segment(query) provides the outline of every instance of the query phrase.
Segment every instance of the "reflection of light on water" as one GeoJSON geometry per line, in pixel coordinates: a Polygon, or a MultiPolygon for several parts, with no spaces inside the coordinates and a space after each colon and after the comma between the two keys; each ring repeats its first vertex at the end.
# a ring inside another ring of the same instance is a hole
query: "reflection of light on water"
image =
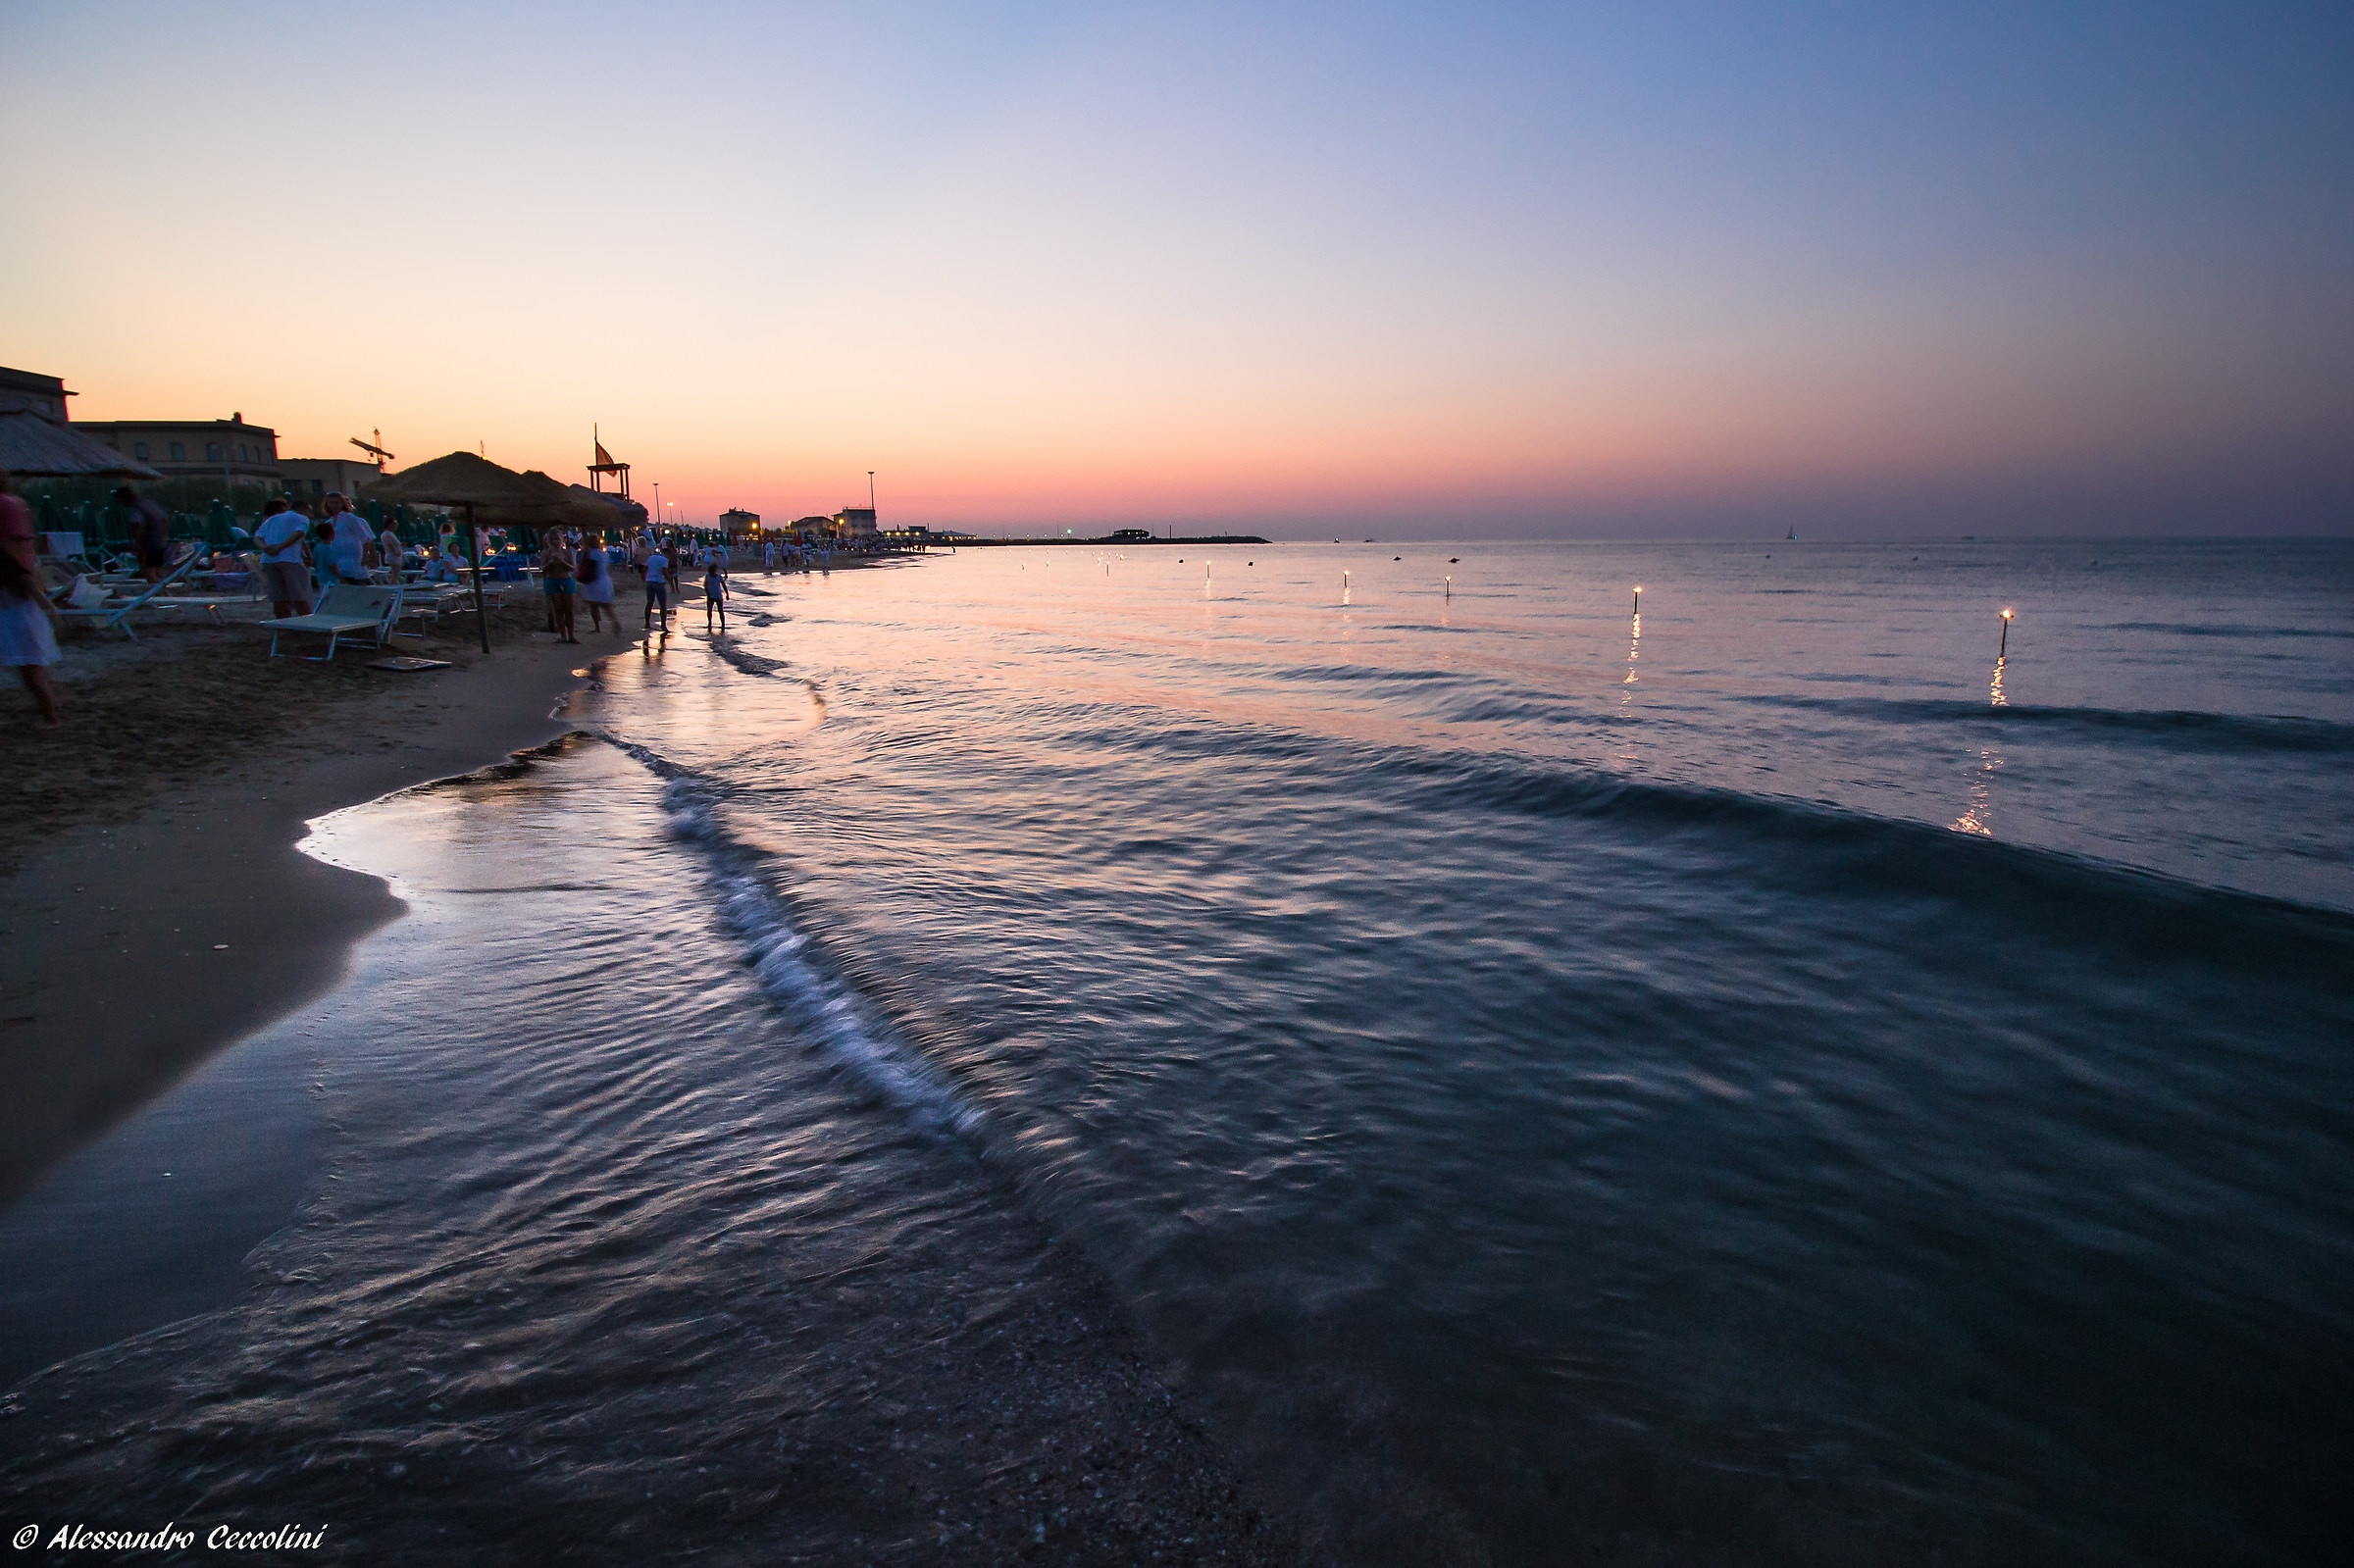
{"type": "MultiPolygon", "coordinates": [[[[1622,718],[1631,718],[1632,687],[1638,681],[1635,666],[1639,656],[1641,622],[1639,609],[1633,617],[1627,670],[1621,683],[1621,697],[1619,713],[1622,718]]],[[[1632,764],[1640,761],[1639,755],[1630,748],[1613,753],[1614,760],[1632,764]]]]}
{"type": "MultiPolygon", "coordinates": [[[[1979,750],[1979,768],[1970,784],[1969,803],[1965,811],[1952,825],[1954,831],[1992,836],[1990,821],[1990,776],[2002,768],[2005,759],[1991,746],[1979,750]]],[[[1990,704],[1998,709],[2009,705],[2003,686],[2005,660],[1999,655],[1990,680],[1990,704]]]]}
{"type": "Polygon", "coordinates": [[[2004,765],[2000,754],[1990,747],[1979,750],[1980,768],[1970,786],[1967,810],[1952,824],[1953,831],[1992,836],[1990,822],[1990,777],[2004,765]]]}

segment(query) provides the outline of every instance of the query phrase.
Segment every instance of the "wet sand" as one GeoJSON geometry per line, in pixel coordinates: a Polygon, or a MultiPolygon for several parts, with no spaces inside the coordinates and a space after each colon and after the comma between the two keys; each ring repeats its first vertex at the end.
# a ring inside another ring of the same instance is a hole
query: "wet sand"
{"type": "Polygon", "coordinates": [[[566,732],[554,711],[591,657],[630,646],[614,636],[562,646],[539,631],[540,611],[520,601],[494,615],[493,652],[481,655],[470,617],[397,650],[451,660],[455,668],[405,675],[366,670],[369,649],[340,649],[332,665],[265,656],[268,635],[249,626],[142,628],[139,642],[73,639],[58,673],[67,722],[55,732],[32,729],[27,710],[0,729],[0,761],[18,808],[0,828],[0,855],[12,870],[0,898],[0,1031],[13,1091],[0,1104],[0,1205],[17,1198],[46,1170],[221,1048],[336,985],[351,941],[397,915],[400,905],[381,881],[321,864],[296,849],[307,819],[409,785],[481,767],[566,732]]]}
{"type": "MultiPolygon", "coordinates": [[[[334,1523],[323,1559],[595,1560],[1095,1562],[1315,1561],[1173,1390],[1093,1266],[1041,1230],[1009,1191],[977,1202],[960,1245],[856,1262],[780,1259],[778,1285],[760,1299],[715,1303],[716,1357],[737,1361],[789,1342],[806,1357],[773,1408],[726,1409],[721,1377],[666,1375],[558,1423],[529,1404],[467,1410],[445,1442],[391,1451],[370,1432],[414,1414],[422,1341],[310,1344],[310,1282],[273,1260],[310,1234],[333,1245],[338,1216],[267,1186],[211,1231],[166,1237],[155,1213],[55,1203],[40,1175],[234,1041],[335,988],[354,943],[402,908],[379,880],[322,864],[295,848],[307,819],[409,785],[493,764],[572,729],[559,706],[592,657],[635,642],[551,643],[528,600],[504,613],[491,655],[468,655],[459,623],[426,651],[465,667],[414,677],[265,659],[251,628],[142,633],[153,647],[86,649],[63,684],[70,724],[51,735],[12,728],[1,745],[34,809],[7,830],[5,1033],[16,1089],[0,1114],[0,1195],[20,1229],[49,1226],[12,1260],[108,1274],[95,1288],[127,1298],[119,1328],[92,1322],[63,1293],[19,1292],[4,1332],[47,1336],[56,1353],[25,1356],[0,1404],[0,1490],[36,1520],[334,1523]],[[333,1413],[285,1425],[256,1418],[250,1395],[275,1360],[337,1359],[333,1413]],[[642,1507],[580,1509],[579,1490],[621,1471],[642,1479],[642,1507]],[[706,1409],[710,1416],[690,1451],[648,1452],[643,1428],[706,1409]]],[[[231,1087],[192,1101],[198,1120],[231,1104],[267,1121],[290,1089],[281,1064],[230,1054],[231,1087]]],[[[450,1336],[531,1334],[520,1298],[435,1306],[450,1336]]]]}

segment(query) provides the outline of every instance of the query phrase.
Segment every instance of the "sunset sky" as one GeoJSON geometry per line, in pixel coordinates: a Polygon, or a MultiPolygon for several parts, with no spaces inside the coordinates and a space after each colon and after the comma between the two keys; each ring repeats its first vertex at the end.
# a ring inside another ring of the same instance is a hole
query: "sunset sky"
{"type": "Polygon", "coordinates": [[[579,481],[593,421],[639,480],[706,518],[732,503],[785,518],[851,503],[877,469],[886,522],[998,529],[1211,523],[1305,538],[1354,520],[1425,534],[1720,536],[1800,527],[1827,534],[2354,531],[2354,11],[2339,4],[1416,6],[129,4],[9,0],[0,122],[0,363],[66,377],[78,419],[248,417],[276,428],[286,456],[342,455],[373,427],[406,464],[460,447],[579,481]]]}

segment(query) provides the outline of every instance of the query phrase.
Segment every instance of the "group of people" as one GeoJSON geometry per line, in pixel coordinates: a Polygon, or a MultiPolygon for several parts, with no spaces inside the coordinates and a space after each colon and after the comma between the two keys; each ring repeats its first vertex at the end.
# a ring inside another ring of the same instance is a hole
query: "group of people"
{"type": "Polygon", "coordinates": [[[380,531],[354,511],[341,493],[333,491],[324,498],[321,517],[315,520],[281,496],[268,502],[252,537],[260,551],[263,587],[279,619],[311,613],[320,589],[338,582],[368,583],[380,568],[397,577],[403,561],[403,545],[388,521],[380,531]]]}
{"type": "MultiPolygon", "coordinates": [[[[668,631],[673,588],[693,569],[702,572],[707,630],[726,631],[728,551],[717,543],[697,549],[682,543],[669,550],[649,533],[640,532],[625,551],[576,530],[551,530],[541,535],[538,564],[548,614],[547,629],[563,642],[578,643],[578,607],[588,605],[591,632],[623,632],[617,602],[616,573],[625,565],[638,572],[645,591],[644,629],[668,631]]],[[[322,517],[315,521],[281,497],[269,503],[255,532],[266,592],[278,617],[308,613],[316,601],[311,583],[367,582],[373,570],[384,569],[397,576],[404,564],[403,545],[389,525],[375,532],[338,492],[324,497],[322,517]]],[[[444,524],[436,551],[423,567],[428,581],[460,581],[466,559],[453,525],[444,524]]]]}
{"type": "Polygon", "coordinates": [[[564,642],[577,642],[577,603],[585,602],[590,611],[592,632],[601,629],[609,618],[612,634],[620,635],[623,630],[616,602],[613,573],[620,553],[576,533],[557,531],[542,535],[539,562],[542,586],[549,613],[549,628],[564,642]]]}
{"type": "MultiPolygon", "coordinates": [[[[577,605],[588,604],[592,633],[609,624],[615,636],[624,633],[617,604],[616,574],[626,566],[638,573],[644,590],[644,630],[669,632],[674,590],[695,572],[701,573],[707,631],[727,632],[728,548],[636,534],[626,549],[575,531],[552,531],[542,536],[539,565],[551,631],[564,642],[577,642],[577,605]]],[[[370,582],[380,571],[397,581],[410,559],[392,526],[373,527],[340,492],[323,496],[317,516],[281,496],[268,502],[250,537],[266,596],[277,619],[310,614],[327,585],[370,582]]],[[[14,668],[35,702],[44,726],[58,723],[57,701],[47,669],[57,661],[56,610],[41,579],[31,511],[0,470],[0,664],[14,668]]],[[[153,583],[169,574],[173,556],[169,512],[127,485],[114,494],[131,518],[131,541],[142,575],[153,583]]],[[[467,559],[451,525],[443,525],[438,550],[423,562],[427,578],[457,582],[467,559]]],[[[234,549],[214,552],[213,575],[245,573],[252,558],[234,549]]]]}
{"type": "Polygon", "coordinates": [[[707,630],[726,632],[728,551],[718,543],[702,547],[689,564],[687,546],[677,546],[677,555],[648,533],[638,533],[626,552],[582,541],[579,535],[543,535],[539,559],[541,581],[549,610],[549,628],[562,641],[577,641],[577,600],[589,606],[592,632],[598,630],[603,616],[611,614],[615,635],[622,632],[616,602],[614,574],[625,562],[639,574],[644,590],[643,630],[668,632],[673,587],[691,570],[702,571],[707,630]]]}

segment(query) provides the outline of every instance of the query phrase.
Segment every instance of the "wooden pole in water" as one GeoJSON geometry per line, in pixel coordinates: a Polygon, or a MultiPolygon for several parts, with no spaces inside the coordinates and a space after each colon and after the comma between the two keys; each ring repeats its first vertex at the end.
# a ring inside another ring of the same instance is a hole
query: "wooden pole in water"
{"type": "Polygon", "coordinates": [[[1639,584],[1633,587],[1633,614],[1639,618],[1640,612],[1640,596],[1642,589],[1639,584]]]}
{"type": "Polygon", "coordinates": [[[2002,630],[2001,641],[1998,647],[1998,659],[2007,657],[2007,634],[2014,613],[2012,609],[2006,608],[2001,611],[2002,630]]]}

